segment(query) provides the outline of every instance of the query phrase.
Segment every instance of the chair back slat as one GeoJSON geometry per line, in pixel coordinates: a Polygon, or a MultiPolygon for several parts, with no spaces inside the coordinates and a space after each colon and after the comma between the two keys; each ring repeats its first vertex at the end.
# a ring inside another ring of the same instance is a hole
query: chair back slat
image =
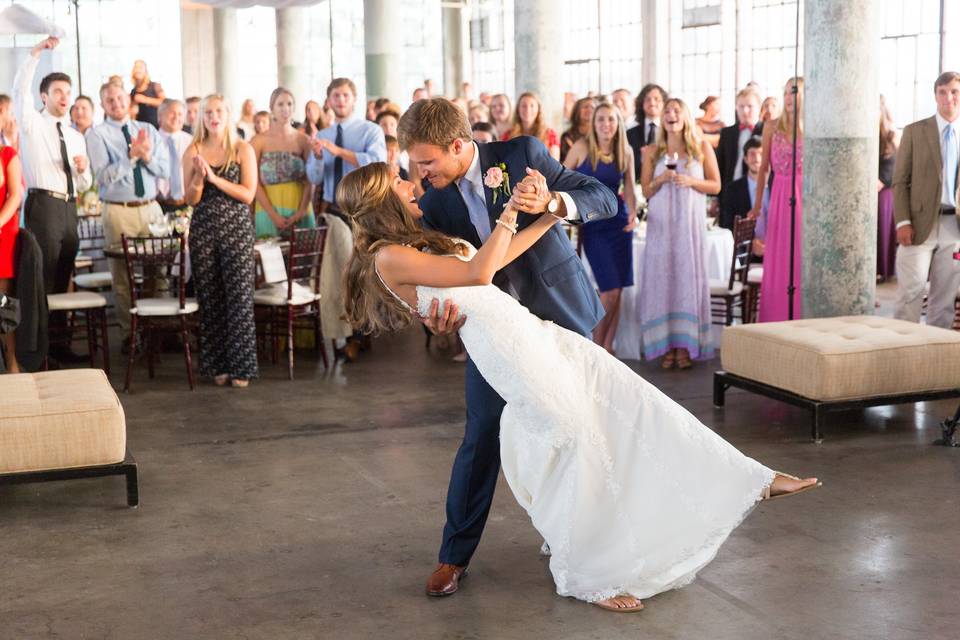
{"type": "Polygon", "coordinates": [[[293,299],[293,284],[297,281],[307,281],[310,290],[314,293],[319,292],[319,281],[320,269],[327,230],[327,226],[317,226],[319,227],[304,229],[294,228],[291,237],[288,273],[288,300],[293,299]]]}
{"type": "Polygon", "coordinates": [[[735,220],[733,233],[734,237],[734,249],[728,285],[728,290],[732,290],[735,282],[746,284],[756,224],[756,220],[746,217],[739,217],[735,220]]]}
{"type": "Polygon", "coordinates": [[[78,252],[91,258],[96,262],[101,261],[105,262],[106,258],[103,252],[105,245],[105,238],[103,224],[101,215],[83,215],[78,217],[78,235],[79,241],[78,252]]]}
{"type": "Polygon", "coordinates": [[[148,236],[138,237],[122,235],[121,238],[130,286],[132,307],[137,306],[137,299],[143,297],[145,284],[149,280],[164,283],[165,289],[154,291],[156,297],[163,293],[179,299],[180,310],[184,309],[186,300],[185,255],[185,239],[180,233],[165,237],[156,237],[148,236]]]}

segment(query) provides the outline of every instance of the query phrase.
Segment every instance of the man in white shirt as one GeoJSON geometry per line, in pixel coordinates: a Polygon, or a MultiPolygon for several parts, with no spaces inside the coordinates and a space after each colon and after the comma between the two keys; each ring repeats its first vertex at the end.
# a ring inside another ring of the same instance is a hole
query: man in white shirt
{"type": "Polygon", "coordinates": [[[635,102],[635,115],[638,125],[627,130],[627,140],[634,152],[635,173],[636,179],[639,183],[641,173],[642,161],[642,148],[655,143],[660,125],[660,119],[664,105],[668,98],[667,91],[657,84],[650,84],[643,86],[635,102]]]}
{"type": "MultiPolygon", "coordinates": [[[[92,180],[84,137],[72,127],[69,118],[72,88],[69,76],[59,72],[50,73],[41,80],[39,92],[44,108],[39,112],[35,109],[31,91],[41,52],[54,49],[59,43],[58,38],[50,37],[37,44],[18,71],[14,80],[13,99],[16,118],[20,126],[20,149],[27,191],[24,209],[26,226],[35,236],[42,252],[44,284],[47,294],[66,292],[74,269],[74,262],[79,248],[76,195],[88,189],[92,180]]],[[[51,315],[50,324],[55,327],[65,325],[65,316],[61,313],[51,315]]],[[[70,359],[68,351],[62,354],[70,359]]]]}
{"type": "Polygon", "coordinates": [[[159,105],[158,116],[160,125],[159,134],[162,141],[167,145],[170,162],[170,178],[157,178],[157,200],[165,212],[176,211],[185,208],[184,195],[183,170],[181,160],[184,153],[192,142],[192,136],[183,131],[183,127],[186,109],[184,103],[178,100],[167,98],[159,105]]]}
{"type": "Polygon", "coordinates": [[[960,246],[960,220],[957,216],[958,190],[958,172],[960,162],[960,72],[945,72],[934,82],[937,112],[934,116],[908,125],[904,130],[896,161],[893,183],[895,216],[899,246],[896,259],[898,294],[895,317],[915,322],[919,321],[926,283],[929,275],[930,286],[927,309],[927,324],[949,329],[953,326],[955,301],[960,282],[960,262],[953,256],[960,246]]]}

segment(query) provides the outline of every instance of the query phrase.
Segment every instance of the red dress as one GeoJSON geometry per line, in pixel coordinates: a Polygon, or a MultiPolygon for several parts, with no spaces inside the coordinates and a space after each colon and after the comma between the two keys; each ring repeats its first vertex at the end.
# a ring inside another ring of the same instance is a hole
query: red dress
{"type": "MultiPolygon", "coordinates": [[[[3,226],[0,230],[0,279],[10,279],[14,277],[14,251],[20,224],[20,216],[18,210],[3,226]]],[[[6,202],[8,177],[7,172],[7,167],[11,159],[16,156],[16,150],[11,146],[0,147],[0,162],[3,172],[3,183],[0,187],[0,207],[6,202]]]]}

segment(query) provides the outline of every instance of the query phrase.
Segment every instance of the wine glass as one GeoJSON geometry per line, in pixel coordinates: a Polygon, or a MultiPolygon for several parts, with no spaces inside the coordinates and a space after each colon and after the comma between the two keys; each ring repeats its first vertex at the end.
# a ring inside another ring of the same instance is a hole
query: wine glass
{"type": "Polygon", "coordinates": [[[674,151],[674,153],[666,155],[666,159],[665,163],[666,169],[674,171],[677,169],[678,163],[678,153],[674,151]]]}
{"type": "Polygon", "coordinates": [[[152,213],[148,220],[148,228],[152,237],[164,237],[170,234],[170,225],[166,215],[161,211],[158,210],[152,213]]]}

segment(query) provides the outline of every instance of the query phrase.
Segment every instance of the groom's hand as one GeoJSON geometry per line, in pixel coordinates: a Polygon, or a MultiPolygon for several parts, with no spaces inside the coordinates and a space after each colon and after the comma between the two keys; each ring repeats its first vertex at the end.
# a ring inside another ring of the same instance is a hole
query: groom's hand
{"type": "Polygon", "coordinates": [[[424,325],[435,335],[452,335],[458,332],[464,324],[466,320],[466,316],[460,315],[457,305],[453,304],[449,299],[445,301],[442,313],[439,308],[439,300],[434,298],[431,304],[428,314],[421,318],[424,325]]]}
{"type": "Polygon", "coordinates": [[[545,212],[549,203],[554,196],[550,191],[545,178],[538,170],[527,167],[525,178],[514,186],[511,202],[517,210],[530,214],[539,214],[545,212]]]}

